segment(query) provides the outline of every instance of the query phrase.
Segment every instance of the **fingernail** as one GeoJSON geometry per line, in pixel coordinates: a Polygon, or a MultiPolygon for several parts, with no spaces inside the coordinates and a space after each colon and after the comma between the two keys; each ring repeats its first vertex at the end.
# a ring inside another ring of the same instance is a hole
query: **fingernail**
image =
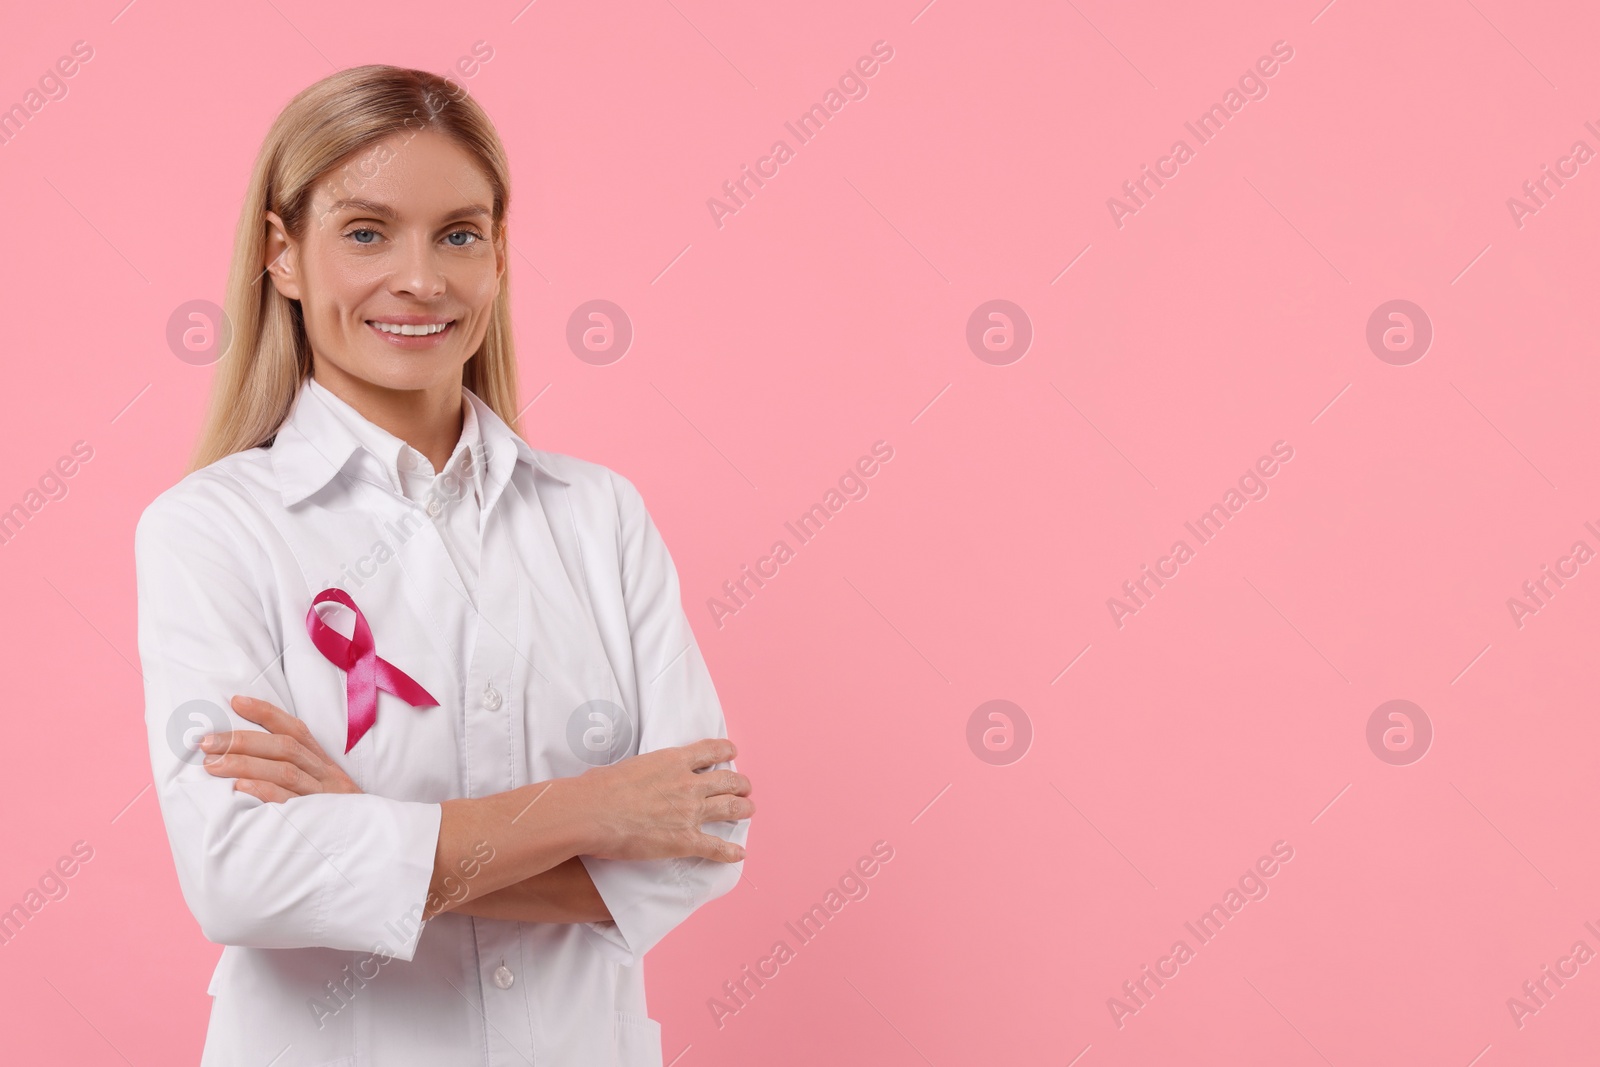
{"type": "Polygon", "coordinates": [[[203,758],[203,763],[208,765],[216,763],[223,757],[219,755],[214,754],[212,755],[208,755],[203,758]]]}
{"type": "Polygon", "coordinates": [[[206,734],[200,741],[200,747],[207,751],[213,751],[217,745],[217,739],[215,734],[206,734]]]}

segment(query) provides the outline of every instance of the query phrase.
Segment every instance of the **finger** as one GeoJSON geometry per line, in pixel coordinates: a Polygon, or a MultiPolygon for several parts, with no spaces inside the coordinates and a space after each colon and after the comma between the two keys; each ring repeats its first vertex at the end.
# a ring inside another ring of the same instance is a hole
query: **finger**
{"type": "Polygon", "coordinates": [[[237,779],[234,788],[238,791],[243,792],[268,802],[283,803],[295,795],[272,783],[248,779],[237,779]]]}
{"type": "Polygon", "coordinates": [[[220,756],[203,764],[206,770],[215,776],[254,780],[278,786],[296,795],[309,795],[321,791],[318,779],[291,763],[234,753],[220,756]]]}
{"type": "Polygon", "coordinates": [[[266,756],[271,755],[274,735],[264,730],[237,730],[207,734],[201,738],[198,746],[204,753],[223,754],[234,752],[266,756]]]}
{"type": "Polygon", "coordinates": [[[204,768],[211,776],[256,781],[277,786],[295,795],[307,795],[321,791],[317,780],[292,765],[280,761],[231,754],[222,756],[207,757],[204,768]]]}
{"type": "Polygon", "coordinates": [[[232,709],[250,721],[258,723],[270,731],[286,732],[293,717],[268,701],[240,694],[233,697],[230,702],[232,709]]]}
{"type": "Polygon", "coordinates": [[[327,762],[326,754],[312,735],[303,720],[264,700],[243,695],[234,696],[231,703],[235,711],[251,721],[259,724],[272,733],[293,738],[327,762]]]}
{"type": "Polygon", "coordinates": [[[329,768],[328,762],[313,755],[305,749],[297,739],[283,735],[259,730],[247,730],[208,735],[201,740],[201,750],[216,755],[240,755],[292,764],[319,781],[329,768]]]}
{"type": "Polygon", "coordinates": [[[692,769],[699,769],[712,766],[718,763],[730,761],[736,756],[736,748],[730,740],[725,738],[707,738],[684,747],[692,769]]]}
{"type": "Polygon", "coordinates": [[[702,810],[702,818],[703,822],[722,821],[739,821],[750,818],[755,810],[754,802],[746,798],[729,795],[715,798],[708,802],[702,810]]]}
{"type": "Polygon", "coordinates": [[[741,862],[746,856],[746,851],[743,847],[711,834],[699,833],[695,843],[697,847],[696,855],[720,862],[741,862]]]}
{"type": "Polygon", "coordinates": [[[751,782],[747,776],[731,770],[708,772],[700,776],[699,782],[701,795],[707,797],[725,794],[748,795],[751,791],[751,782]]]}
{"type": "Polygon", "coordinates": [[[259,717],[251,719],[261,723],[274,733],[293,738],[326,765],[332,765],[334,762],[316,739],[305,721],[266,701],[255,698],[242,696],[235,698],[246,705],[259,717]]]}

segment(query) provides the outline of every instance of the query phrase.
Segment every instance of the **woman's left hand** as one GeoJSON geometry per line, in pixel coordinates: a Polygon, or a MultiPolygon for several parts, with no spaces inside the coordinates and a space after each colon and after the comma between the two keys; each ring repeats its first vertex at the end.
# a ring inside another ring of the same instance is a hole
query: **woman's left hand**
{"type": "Polygon", "coordinates": [[[265,701],[240,695],[231,700],[232,709],[243,717],[264,727],[266,732],[239,730],[206,735],[201,741],[205,769],[216,776],[236,778],[235,788],[267,802],[284,802],[292,797],[320,793],[360,793],[364,792],[326,754],[303,721],[265,701]]]}

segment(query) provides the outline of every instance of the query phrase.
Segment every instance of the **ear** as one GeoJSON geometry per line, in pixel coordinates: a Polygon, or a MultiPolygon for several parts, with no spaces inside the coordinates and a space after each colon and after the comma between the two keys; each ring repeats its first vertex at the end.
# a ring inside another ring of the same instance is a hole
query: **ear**
{"type": "Polygon", "coordinates": [[[271,275],[273,283],[280,294],[295,301],[302,298],[298,279],[298,249],[288,235],[286,227],[278,213],[268,210],[264,221],[267,228],[265,261],[262,265],[265,272],[271,275]]]}

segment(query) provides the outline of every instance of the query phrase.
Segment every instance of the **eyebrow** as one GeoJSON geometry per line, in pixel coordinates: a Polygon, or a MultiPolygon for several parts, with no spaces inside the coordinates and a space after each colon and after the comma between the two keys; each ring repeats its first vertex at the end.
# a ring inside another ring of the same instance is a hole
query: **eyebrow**
{"type": "MultiPolygon", "coordinates": [[[[361,198],[344,198],[333,203],[328,210],[328,214],[351,209],[355,209],[388,221],[397,221],[397,216],[393,210],[385,204],[361,198]]],[[[447,223],[471,217],[481,217],[492,220],[492,213],[486,208],[480,205],[470,205],[456,210],[445,216],[441,222],[447,223]]]]}

